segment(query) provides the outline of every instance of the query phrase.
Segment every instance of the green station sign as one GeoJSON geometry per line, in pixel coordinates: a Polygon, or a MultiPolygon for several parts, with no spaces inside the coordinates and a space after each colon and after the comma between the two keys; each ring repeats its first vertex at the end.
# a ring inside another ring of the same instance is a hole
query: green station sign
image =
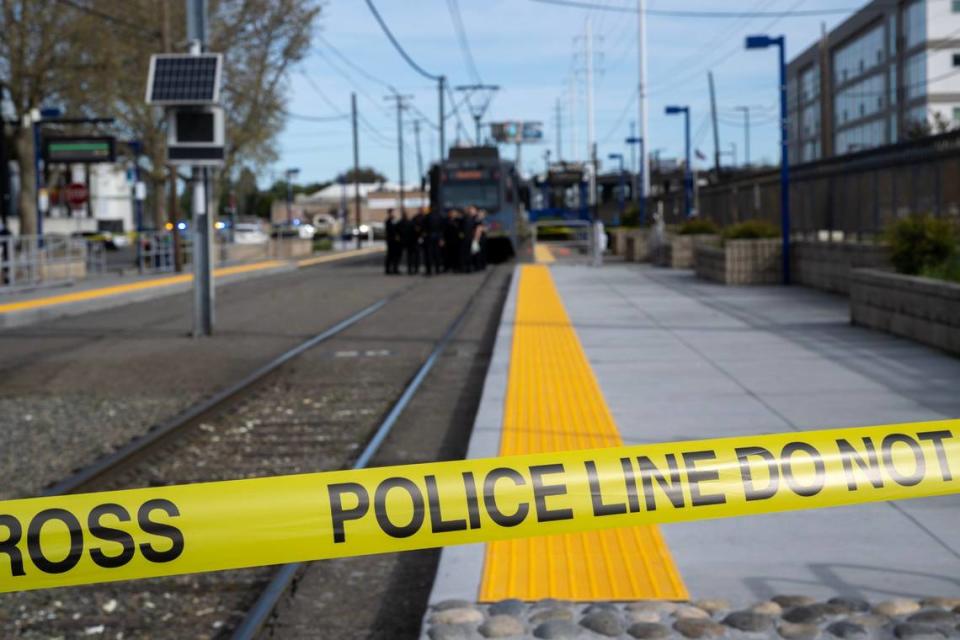
{"type": "Polygon", "coordinates": [[[43,147],[45,163],[96,163],[113,162],[115,158],[115,138],[107,136],[93,137],[54,137],[44,138],[43,147]]]}

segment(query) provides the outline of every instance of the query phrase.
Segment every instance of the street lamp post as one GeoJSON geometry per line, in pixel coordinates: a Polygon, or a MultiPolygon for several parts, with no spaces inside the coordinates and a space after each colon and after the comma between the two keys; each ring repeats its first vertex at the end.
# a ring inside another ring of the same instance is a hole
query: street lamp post
{"type": "Polygon", "coordinates": [[[625,193],[624,158],[622,153],[611,153],[607,156],[610,160],[619,160],[619,181],[618,186],[619,190],[618,197],[618,211],[619,211],[615,226],[620,226],[624,214],[625,202],[625,193]]]}
{"type": "Polygon", "coordinates": [[[689,218],[692,212],[693,194],[693,183],[691,159],[690,118],[690,110],[689,106],[678,106],[674,105],[666,107],[665,112],[668,115],[674,115],[683,114],[685,119],[685,161],[684,184],[684,201],[685,217],[689,218]]]}
{"type": "MultiPolygon", "coordinates": [[[[638,224],[642,227],[645,223],[646,199],[646,194],[644,186],[646,182],[645,169],[648,165],[645,161],[640,161],[639,172],[637,183],[638,192],[637,196],[638,206],[638,224]]],[[[631,145],[637,144],[639,148],[639,155],[641,159],[645,158],[645,146],[643,137],[630,136],[624,141],[631,145]]]]}
{"type": "Polygon", "coordinates": [[[292,181],[300,172],[299,168],[289,168],[285,171],[286,187],[286,207],[287,221],[288,225],[292,225],[292,202],[293,198],[292,187],[292,181]]]}
{"type": "Polygon", "coordinates": [[[746,49],[763,49],[773,46],[778,46],[779,62],[779,74],[781,141],[781,165],[780,169],[782,260],[782,283],[788,286],[791,282],[790,261],[790,232],[791,228],[789,182],[788,132],[787,127],[788,123],[786,73],[785,44],[785,36],[772,37],[765,35],[756,35],[745,38],[746,49]]]}

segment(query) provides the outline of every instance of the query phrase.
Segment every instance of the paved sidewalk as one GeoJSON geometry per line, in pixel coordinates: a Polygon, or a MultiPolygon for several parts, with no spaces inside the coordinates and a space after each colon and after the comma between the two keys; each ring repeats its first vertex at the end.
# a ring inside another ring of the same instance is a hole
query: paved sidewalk
{"type": "MultiPolygon", "coordinates": [[[[690,272],[614,264],[600,269],[553,265],[551,272],[626,444],[929,420],[960,417],[960,360],[908,341],[848,325],[847,299],[800,287],[723,287],[696,280],[690,272]]],[[[692,597],[722,596],[741,606],[780,593],[797,592],[822,598],[839,594],[874,599],[892,596],[956,596],[960,589],[960,496],[670,525],[662,530],[692,597]]]]}

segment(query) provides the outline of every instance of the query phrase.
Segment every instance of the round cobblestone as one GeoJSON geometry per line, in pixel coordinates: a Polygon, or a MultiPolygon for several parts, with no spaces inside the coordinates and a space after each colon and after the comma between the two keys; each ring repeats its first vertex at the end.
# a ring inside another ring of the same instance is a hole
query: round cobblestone
{"type": "Polygon", "coordinates": [[[784,638],[791,640],[812,640],[820,634],[820,629],[818,625],[814,624],[802,624],[786,622],[782,622],[777,628],[778,633],[784,638]]]}
{"type": "Polygon", "coordinates": [[[760,632],[768,630],[773,624],[773,619],[768,616],[749,611],[739,611],[728,614],[723,620],[723,624],[747,632],[760,632]]]}
{"type": "Polygon", "coordinates": [[[868,633],[867,629],[859,624],[847,621],[838,621],[827,626],[826,631],[830,634],[838,638],[849,639],[854,639],[866,637],[868,633]]]}
{"type": "Polygon", "coordinates": [[[480,611],[471,607],[461,607],[441,610],[433,614],[430,621],[434,624],[449,624],[454,625],[459,624],[480,623],[484,618],[483,613],[480,611]]]}
{"type": "Polygon", "coordinates": [[[584,627],[598,634],[610,637],[616,637],[624,634],[624,627],[619,616],[615,611],[605,610],[597,610],[587,614],[581,619],[580,624],[584,627]]]}
{"type": "Polygon", "coordinates": [[[626,611],[654,611],[659,613],[668,614],[672,613],[680,606],[677,603],[665,601],[640,601],[627,603],[624,607],[626,611]]]}
{"type": "Polygon", "coordinates": [[[433,611],[441,611],[458,608],[473,608],[475,603],[461,599],[448,599],[432,605],[433,611]]]}
{"type": "Polygon", "coordinates": [[[888,623],[891,620],[885,616],[874,614],[861,614],[849,618],[850,622],[863,626],[869,629],[876,629],[882,627],[888,623]]]}
{"type": "Polygon", "coordinates": [[[860,599],[840,597],[828,599],[827,604],[831,606],[839,613],[862,613],[870,610],[870,606],[868,602],[860,599]]]}
{"type": "Polygon", "coordinates": [[[628,623],[657,623],[661,621],[661,614],[656,611],[649,610],[645,611],[626,611],[625,614],[628,623]]]}
{"type": "Polygon", "coordinates": [[[901,616],[911,614],[920,610],[920,604],[914,600],[902,598],[897,598],[878,603],[873,608],[874,612],[890,617],[901,616]]]}
{"type": "Polygon", "coordinates": [[[799,624],[818,624],[824,620],[825,616],[822,610],[811,605],[796,606],[785,612],[782,617],[786,621],[799,624]]]}
{"type": "Polygon", "coordinates": [[[907,622],[920,623],[936,625],[951,625],[955,623],[957,616],[950,612],[940,609],[926,609],[913,614],[907,617],[907,622]]]}
{"type": "Polygon", "coordinates": [[[778,617],[782,615],[783,609],[779,604],[773,601],[766,601],[755,604],[748,609],[756,613],[757,613],[774,617],[778,617]]]}
{"type": "Polygon", "coordinates": [[[800,595],[777,595],[770,599],[785,609],[813,604],[817,601],[812,597],[800,595]]]}
{"type": "Polygon", "coordinates": [[[563,620],[572,621],[574,618],[574,613],[570,608],[556,606],[535,611],[529,618],[530,623],[536,625],[551,620],[563,620]]]}
{"type": "Polygon", "coordinates": [[[952,610],[960,606],[960,598],[936,597],[930,597],[921,601],[921,605],[925,607],[938,607],[952,610]]]}
{"type": "Polygon", "coordinates": [[[687,638],[695,639],[719,637],[724,635],[726,628],[722,625],[710,619],[694,618],[683,618],[678,620],[674,623],[673,628],[687,638]]]}
{"type": "Polygon", "coordinates": [[[483,623],[479,628],[479,632],[486,638],[506,638],[524,635],[525,629],[523,623],[518,619],[511,615],[498,614],[492,616],[483,623]]]}
{"type": "Polygon", "coordinates": [[[428,635],[431,640],[471,640],[475,637],[474,632],[474,625],[470,624],[439,624],[430,628],[428,635]]]}
{"type": "Polygon", "coordinates": [[[525,603],[518,599],[507,599],[491,604],[488,608],[488,613],[492,616],[500,615],[521,616],[525,613],[526,609],[525,603]]]}
{"type": "Polygon", "coordinates": [[[723,611],[729,611],[732,607],[728,600],[721,599],[702,599],[692,602],[693,605],[713,615],[723,611]]]}
{"type": "Polygon", "coordinates": [[[708,619],[711,617],[709,613],[697,607],[690,605],[680,605],[672,613],[673,617],[677,619],[708,619]]]}
{"type": "Polygon", "coordinates": [[[895,625],[893,630],[894,636],[902,640],[940,640],[948,635],[931,625],[918,623],[906,622],[895,625]]]}
{"type": "Polygon", "coordinates": [[[581,628],[572,622],[564,620],[551,620],[538,625],[533,632],[534,637],[544,640],[575,640],[581,636],[581,628]]]}
{"type": "Polygon", "coordinates": [[[626,631],[630,636],[639,640],[657,640],[667,638],[671,635],[670,629],[662,624],[643,622],[639,622],[630,626],[626,631]]]}

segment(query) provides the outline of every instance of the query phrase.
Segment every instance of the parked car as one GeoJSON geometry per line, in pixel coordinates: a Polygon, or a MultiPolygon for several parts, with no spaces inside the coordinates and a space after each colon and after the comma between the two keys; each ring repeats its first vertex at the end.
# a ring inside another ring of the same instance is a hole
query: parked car
{"type": "Polygon", "coordinates": [[[233,235],[235,243],[247,245],[264,244],[270,240],[266,233],[265,234],[258,223],[246,223],[238,222],[235,226],[233,235]]]}

